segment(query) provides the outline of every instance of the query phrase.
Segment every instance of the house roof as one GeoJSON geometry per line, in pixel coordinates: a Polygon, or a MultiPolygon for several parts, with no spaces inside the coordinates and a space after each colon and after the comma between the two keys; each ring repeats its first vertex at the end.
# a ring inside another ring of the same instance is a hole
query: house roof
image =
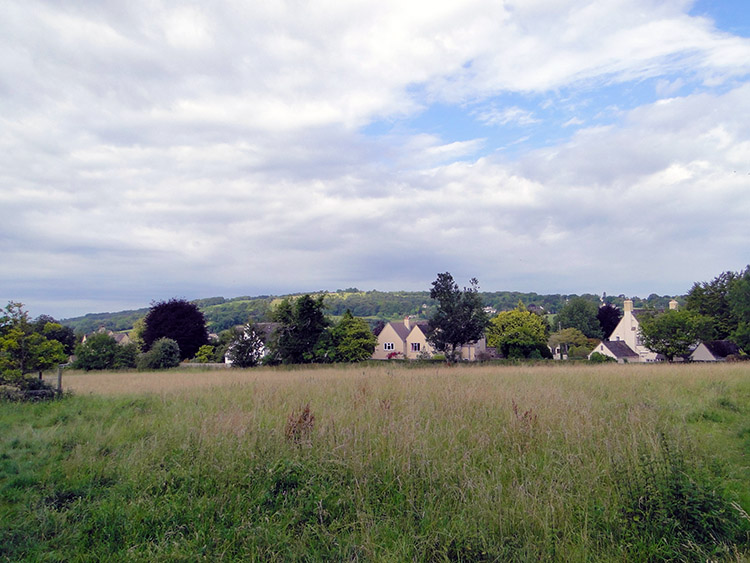
{"type": "Polygon", "coordinates": [[[718,358],[725,358],[730,355],[739,354],[740,351],[738,346],[733,342],[726,340],[717,340],[713,341],[704,341],[703,343],[712,355],[718,358]]]}
{"type": "Polygon", "coordinates": [[[639,355],[634,351],[623,341],[603,341],[602,344],[605,347],[617,358],[639,357],[639,355]]]}

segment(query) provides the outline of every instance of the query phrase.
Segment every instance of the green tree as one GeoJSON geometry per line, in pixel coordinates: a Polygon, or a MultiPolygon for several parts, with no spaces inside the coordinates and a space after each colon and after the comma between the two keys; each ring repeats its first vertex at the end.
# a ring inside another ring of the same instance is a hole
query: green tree
{"type": "Polygon", "coordinates": [[[580,297],[574,297],[567,302],[558,313],[555,318],[555,322],[560,329],[569,328],[575,328],[582,332],[587,338],[602,338],[602,332],[598,317],[598,306],[593,302],[580,297]]]}
{"type": "Polygon", "coordinates": [[[342,318],[331,331],[333,341],[335,345],[335,361],[346,362],[357,362],[370,359],[377,344],[377,338],[371,330],[368,323],[363,319],[354,317],[347,309],[342,318]]]}
{"type": "Polygon", "coordinates": [[[495,317],[491,319],[487,331],[487,342],[489,346],[497,348],[505,357],[512,358],[551,357],[547,344],[548,326],[543,318],[527,310],[520,301],[518,306],[515,310],[501,312],[495,317]]]}
{"type": "Polygon", "coordinates": [[[52,317],[48,315],[41,315],[32,322],[34,332],[44,335],[48,340],[56,340],[62,344],[66,355],[72,354],[76,344],[76,340],[74,330],[68,326],[64,326],[52,317]]]}
{"type": "Polygon", "coordinates": [[[729,305],[731,315],[734,322],[734,327],[731,334],[733,340],[745,353],[750,353],[750,265],[742,273],[737,275],[730,285],[727,294],[727,301],[729,305]]]}
{"type": "Polygon", "coordinates": [[[266,352],[266,348],[263,339],[263,334],[251,322],[240,328],[234,329],[234,337],[227,349],[227,357],[231,362],[233,367],[245,368],[250,367],[254,367],[260,364],[266,352]]]}
{"type": "Polygon", "coordinates": [[[573,347],[587,347],[589,343],[589,339],[579,330],[574,328],[566,328],[551,334],[548,341],[549,345],[553,350],[559,346],[561,349],[561,354],[570,356],[569,350],[573,347]]]}
{"type": "Polygon", "coordinates": [[[163,338],[167,338],[177,342],[182,359],[193,358],[202,345],[208,344],[208,334],[203,313],[193,304],[183,299],[170,299],[172,300],[154,303],[145,318],[145,328],[142,335],[146,352],[150,350],[155,342],[163,338]]]}
{"type": "Polygon", "coordinates": [[[17,383],[25,378],[26,374],[45,371],[65,361],[67,357],[64,352],[63,346],[59,341],[49,339],[35,331],[21,303],[10,302],[4,309],[0,321],[0,377],[3,381],[17,383]]]}
{"type": "Polygon", "coordinates": [[[701,340],[713,340],[713,320],[709,317],[702,315],[690,310],[669,310],[661,313],[643,317],[640,322],[640,332],[644,345],[652,351],[663,355],[671,362],[675,357],[687,355],[695,344],[701,340]]]}
{"type": "Polygon", "coordinates": [[[154,342],[149,351],[141,354],[138,358],[138,369],[151,370],[167,369],[179,366],[181,356],[179,346],[175,340],[167,338],[162,338],[154,342]]]}
{"type": "Polygon", "coordinates": [[[196,354],[195,359],[200,363],[209,363],[214,361],[215,351],[215,347],[212,345],[202,345],[196,354]]]}
{"type": "Polygon", "coordinates": [[[97,332],[87,337],[86,340],[76,346],[75,351],[76,360],[75,367],[86,371],[111,369],[114,367],[118,344],[112,336],[105,332],[97,332]]]}
{"type": "Polygon", "coordinates": [[[438,302],[434,313],[430,319],[430,333],[427,338],[437,351],[444,353],[447,359],[454,360],[460,355],[461,348],[464,344],[477,341],[482,337],[489,323],[488,316],[485,312],[481,297],[478,292],[478,282],[476,278],[470,279],[470,286],[461,290],[449,272],[438,274],[437,278],[432,284],[430,298],[438,302]]]}
{"type": "Polygon", "coordinates": [[[294,300],[284,299],[273,312],[273,320],[279,323],[279,327],[274,331],[271,340],[271,348],[274,361],[286,364],[293,364],[310,363],[316,360],[315,350],[319,340],[330,323],[324,313],[324,295],[314,298],[307,294],[294,300]]]}
{"type": "Polygon", "coordinates": [[[713,318],[716,332],[716,339],[727,339],[738,326],[738,320],[732,309],[730,294],[731,288],[741,277],[741,275],[727,270],[709,282],[696,282],[687,294],[685,309],[713,318]]]}
{"type": "Polygon", "coordinates": [[[138,350],[136,345],[132,343],[119,345],[113,337],[105,332],[97,332],[86,338],[86,340],[76,346],[75,351],[76,360],[75,367],[87,371],[94,370],[123,369],[136,367],[138,350]]]}

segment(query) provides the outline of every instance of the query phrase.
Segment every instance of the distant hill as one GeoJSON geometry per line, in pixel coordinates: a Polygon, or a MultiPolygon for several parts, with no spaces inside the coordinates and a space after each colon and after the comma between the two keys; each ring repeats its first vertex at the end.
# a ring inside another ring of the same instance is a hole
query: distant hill
{"type": "MultiPolygon", "coordinates": [[[[398,291],[394,292],[366,291],[352,288],[325,293],[326,313],[334,317],[341,316],[348,309],[356,316],[365,318],[373,322],[396,320],[408,315],[427,317],[431,314],[434,306],[428,291],[418,292],[398,291]]],[[[210,331],[219,332],[232,326],[252,321],[268,321],[272,308],[285,297],[295,297],[292,295],[279,296],[245,296],[232,298],[216,297],[192,300],[204,314],[210,331]]],[[[567,300],[578,295],[553,294],[549,295],[504,291],[504,292],[480,292],[486,306],[501,311],[514,309],[520,300],[527,306],[533,306],[548,314],[555,314],[567,300]]],[[[148,308],[110,313],[92,313],[85,316],[61,320],[63,324],[72,328],[78,333],[90,333],[103,326],[109,330],[122,331],[132,329],[134,322],[148,314],[148,308]]],[[[660,296],[653,294],[645,299],[633,297],[635,307],[645,307],[666,308],[672,296],[660,296]]],[[[606,297],[606,301],[621,307],[625,296],[606,297]]],[[[600,297],[591,293],[579,296],[600,303],[600,297]]]]}

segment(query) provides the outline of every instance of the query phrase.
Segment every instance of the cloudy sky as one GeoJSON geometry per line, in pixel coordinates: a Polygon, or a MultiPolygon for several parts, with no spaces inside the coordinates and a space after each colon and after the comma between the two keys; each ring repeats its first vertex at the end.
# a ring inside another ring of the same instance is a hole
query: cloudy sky
{"type": "Polygon", "coordinates": [[[427,290],[438,272],[450,271],[459,283],[478,277],[482,290],[536,291],[540,293],[683,294],[692,284],[750,264],[750,7],[746,1],[632,0],[320,0],[195,2],[92,0],[60,1],[0,0],[0,299],[24,302],[33,314],[48,313],[60,317],[146,306],[154,299],[272,294],[345,288],[427,290]]]}

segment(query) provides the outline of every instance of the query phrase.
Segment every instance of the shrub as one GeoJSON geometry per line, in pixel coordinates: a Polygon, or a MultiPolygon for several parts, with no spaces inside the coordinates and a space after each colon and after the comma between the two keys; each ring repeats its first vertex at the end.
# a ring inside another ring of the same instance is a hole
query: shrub
{"type": "Polygon", "coordinates": [[[722,481],[704,469],[690,463],[682,451],[662,434],[657,449],[650,452],[642,452],[639,460],[619,470],[616,485],[622,496],[623,508],[621,516],[623,525],[620,530],[627,544],[637,551],[642,550],[649,560],[713,560],[729,556],[732,545],[748,545],[750,526],[745,513],[727,497],[722,481]]]}
{"type": "Polygon", "coordinates": [[[179,366],[180,362],[180,351],[178,343],[171,339],[165,338],[161,338],[154,343],[149,351],[138,356],[138,368],[143,370],[166,369],[179,366]]]}
{"type": "Polygon", "coordinates": [[[616,362],[616,360],[609,356],[602,354],[598,352],[593,352],[588,360],[593,363],[599,363],[616,362]]]}

